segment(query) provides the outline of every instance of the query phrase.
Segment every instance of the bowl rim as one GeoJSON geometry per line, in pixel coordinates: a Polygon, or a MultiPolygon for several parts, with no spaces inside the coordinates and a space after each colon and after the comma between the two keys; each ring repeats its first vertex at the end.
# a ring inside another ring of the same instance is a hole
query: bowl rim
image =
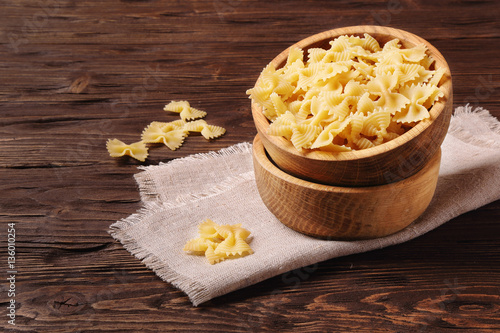
{"type": "MultiPolygon", "coordinates": [[[[445,109],[447,103],[452,94],[452,81],[451,72],[445,58],[442,55],[431,43],[419,36],[407,31],[395,28],[370,25],[359,25],[355,26],[336,28],[318,33],[305,38],[293,44],[276,56],[271,62],[277,69],[287,59],[290,49],[296,47],[307,50],[308,46],[326,39],[331,39],[343,35],[361,35],[365,33],[372,35],[385,35],[392,38],[397,38],[402,42],[407,42],[413,45],[418,45],[405,39],[409,37],[423,44],[427,47],[429,54],[433,56],[436,64],[445,69],[444,75],[440,85],[444,94],[432,107],[429,111],[430,117],[420,121],[413,127],[398,137],[380,145],[368,148],[343,152],[332,152],[322,151],[315,149],[307,149],[297,150],[285,137],[267,135],[267,130],[270,123],[262,112],[262,108],[253,101],[251,103],[252,112],[257,129],[259,130],[258,120],[265,124],[263,130],[265,138],[278,148],[296,156],[321,161],[341,161],[356,160],[366,158],[370,158],[380,154],[388,152],[401,147],[426,130],[432,123],[445,109]]],[[[261,78],[260,74],[257,81],[261,78]]]]}

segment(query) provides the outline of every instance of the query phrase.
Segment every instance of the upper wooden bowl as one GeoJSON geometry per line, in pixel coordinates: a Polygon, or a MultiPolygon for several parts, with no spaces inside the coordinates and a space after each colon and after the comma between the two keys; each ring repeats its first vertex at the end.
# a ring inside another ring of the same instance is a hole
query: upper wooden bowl
{"type": "Polygon", "coordinates": [[[420,171],[409,177],[399,181],[384,185],[363,187],[341,187],[314,183],[291,176],[274,165],[266,153],[258,134],[253,141],[253,159],[256,182],[259,193],[265,205],[283,224],[299,232],[316,237],[337,240],[369,239],[390,235],[405,228],[421,215],[429,205],[434,194],[438,178],[441,152],[437,151],[420,171]]]}
{"type": "Polygon", "coordinates": [[[395,38],[399,39],[404,49],[422,43],[426,45],[430,55],[435,59],[435,68],[441,67],[446,70],[439,87],[445,95],[429,109],[430,117],[422,121],[402,135],[386,143],[367,149],[345,152],[334,153],[315,150],[307,150],[299,151],[284,137],[272,136],[267,134],[270,122],[262,112],[261,107],[252,102],[252,114],[259,135],[267,152],[275,163],[283,170],[290,174],[303,179],[325,184],[344,186],[362,186],[386,184],[409,177],[421,169],[434,156],[441,145],[447,132],[452,112],[452,85],[451,74],[447,63],[439,51],[427,41],[411,33],[401,30],[387,27],[375,26],[353,26],[326,31],[307,38],[291,46],[271,61],[276,68],[282,67],[286,62],[290,48],[298,47],[304,50],[317,47],[327,49],[331,40],[342,35],[351,35],[363,37],[363,33],[368,33],[382,45],[395,38]]]}

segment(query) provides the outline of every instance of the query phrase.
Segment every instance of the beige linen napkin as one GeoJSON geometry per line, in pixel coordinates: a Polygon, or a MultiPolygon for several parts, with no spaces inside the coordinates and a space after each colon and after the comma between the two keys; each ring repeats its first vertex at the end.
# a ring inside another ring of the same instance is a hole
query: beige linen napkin
{"type": "Polygon", "coordinates": [[[320,240],[297,233],[280,223],[267,209],[261,200],[255,184],[250,143],[243,143],[215,152],[191,156],[155,166],[141,167],[142,171],[135,176],[144,206],[136,213],[111,225],[110,234],[161,278],[185,292],[195,306],[213,298],[256,283],[285,272],[332,258],[373,250],[405,242],[429,231],[463,213],[500,199],[500,122],[486,110],[479,108],[473,111],[468,106],[456,108],[448,134],[442,146],[442,159],[439,179],[435,195],[429,207],[420,218],[401,232],[379,239],[359,241],[342,241],[320,240]],[[219,224],[240,224],[251,232],[251,246],[256,253],[242,258],[226,260],[211,266],[204,256],[189,255],[182,250],[188,240],[196,237],[198,225],[208,217],[219,224]]]}

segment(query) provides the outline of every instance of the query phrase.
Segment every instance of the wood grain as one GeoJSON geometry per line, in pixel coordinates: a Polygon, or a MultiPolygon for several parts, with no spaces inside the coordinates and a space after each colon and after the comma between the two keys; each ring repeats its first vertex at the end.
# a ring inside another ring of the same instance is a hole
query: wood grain
{"type": "Polygon", "coordinates": [[[418,172],[407,178],[387,184],[377,186],[355,187],[343,187],[319,184],[314,182],[309,182],[292,176],[275,165],[267,153],[259,134],[253,140],[253,157],[256,183],[262,200],[269,210],[284,224],[297,231],[310,236],[333,240],[349,240],[370,239],[387,236],[402,230],[418,218],[428,206],[434,194],[438,179],[441,157],[440,149],[418,172]]]}
{"type": "Polygon", "coordinates": [[[410,242],[381,250],[336,259],[292,271],[213,300],[194,309],[185,295],[157,277],[106,233],[110,224],[137,211],[141,206],[137,186],[133,178],[141,164],[131,159],[110,159],[105,149],[106,139],[115,137],[130,142],[138,138],[143,128],[153,120],[168,121],[176,117],[161,110],[169,100],[183,99],[208,112],[207,121],[228,129],[222,138],[208,143],[202,136],[189,136],[181,149],[173,151],[161,146],[151,150],[146,165],[153,165],[191,154],[216,150],[243,141],[251,142],[257,133],[245,91],[252,87],[262,68],[286,47],[310,35],[333,28],[362,24],[386,25],[406,30],[429,40],[448,61],[453,78],[454,105],[480,105],[500,119],[499,10],[498,1],[308,1],[192,0],[186,1],[74,0],[3,1],[0,25],[0,197],[1,243],[0,260],[6,278],[6,223],[16,223],[16,327],[7,324],[7,283],[2,283],[0,330],[4,331],[35,332],[190,332],[198,330],[209,332],[448,332],[456,331],[493,332],[500,330],[499,300],[500,270],[500,200],[454,219],[439,228],[410,242]]]}

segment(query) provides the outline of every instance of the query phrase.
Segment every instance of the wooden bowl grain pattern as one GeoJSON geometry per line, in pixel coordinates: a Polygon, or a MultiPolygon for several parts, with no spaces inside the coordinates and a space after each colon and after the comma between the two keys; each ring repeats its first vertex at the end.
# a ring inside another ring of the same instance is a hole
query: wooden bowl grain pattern
{"type": "Polygon", "coordinates": [[[362,186],[388,184],[408,177],[414,174],[430,161],[439,149],[447,132],[452,112],[452,85],[451,74],[447,63],[439,51],[427,41],[411,33],[401,30],[387,27],[375,26],[353,26],[326,31],[312,36],[298,42],[287,49],[271,61],[277,69],[285,64],[291,47],[299,47],[305,50],[315,47],[329,48],[329,41],[341,35],[353,35],[362,37],[365,32],[378,40],[381,45],[397,37],[405,49],[424,42],[435,61],[435,68],[441,67],[445,68],[446,72],[441,81],[440,87],[445,95],[429,110],[430,118],[422,121],[404,134],[397,138],[378,146],[362,150],[334,153],[311,150],[297,151],[289,141],[282,137],[268,135],[269,122],[258,105],[252,102],[252,114],[258,132],[267,151],[274,162],[283,170],[290,174],[303,179],[325,184],[344,186],[362,186]]]}
{"type": "Polygon", "coordinates": [[[270,160],[258,135],[253,141],[253,155],[255,176],[259,193],[263,201],[270,211],[285,225],[301,233],[315,237],[339,240],[370,239],[392,234],[405,228],[421,215],[428,206],[434,194],[438,177],[441,154],[440,148],[423,168],[411,176],[400,181],[385,185],[364,187],[342,187],[319,184],[300,179],[283,172],[270,160]]]}

